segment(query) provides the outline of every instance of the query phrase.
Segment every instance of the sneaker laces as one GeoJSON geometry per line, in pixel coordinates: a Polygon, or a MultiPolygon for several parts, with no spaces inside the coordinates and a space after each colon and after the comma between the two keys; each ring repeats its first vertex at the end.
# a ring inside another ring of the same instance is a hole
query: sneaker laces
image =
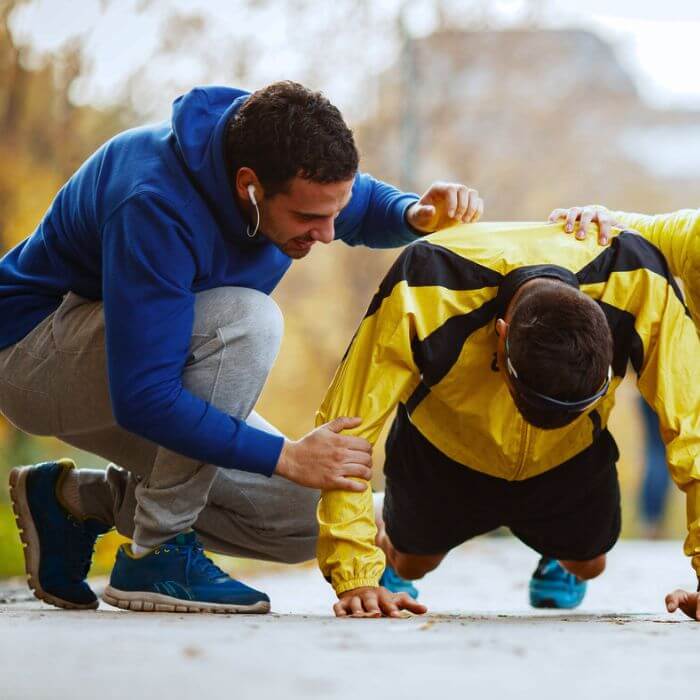
{"type": "Polygon", "coordinates": [[[206,577],[211,580],[223,577],[228,578],[228,574],[218,567],[212,560],[207,557],[201,544],[197,543],[187,548],[186,571],[192,569],[196,572],[206,577]]]}

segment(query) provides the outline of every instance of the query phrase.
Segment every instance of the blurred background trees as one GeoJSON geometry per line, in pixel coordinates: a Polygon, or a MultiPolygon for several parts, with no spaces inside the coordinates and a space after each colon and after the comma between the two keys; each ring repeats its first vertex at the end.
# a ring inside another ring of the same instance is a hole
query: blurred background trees
{"type": "MultiPolygon", "coordinates": [[[[519,2],[520,11],[504,25],[489,1],[395,0],[383,4],[362,0],[311,1],[234,0],[224,3],[96,0],[78,5],[88,19],[81,26],[76,3],[29,0],[0,0],[0,254],[30,234],[64,181],[94,149],[116,132],[143,122],[167,118],[171,100],[196,84],[218,82],[252,89],[277,79],[291,78],[325,91],[343,112],[357,135],[364,171],[419,193],[434,179],[454,179],[478,188],[486,200],[486,220],[543,220],[555,206],[597,202],[624,209],[654,212],[697,205],[699,113],[687,108],[652,107],[616,46],[585,28],[555,28],[546,23],[548,1],[519,2]],[[49,40],[62,26],[78,27],[57,45],[49,40]]],[[[314,251],[307,259],[294,265],[275,293],[287,321],[280,357],[261,400],[260,412],[293,438],[308,431],[327,384],[377,284],[396,253],[350,249],[340,244],[314,251]]],[[[23,436],[0,419],[0,574],[20,573],[19,543],[8,507],[4,476],[12,465],[61,455],[74,456],[83,467],[100,462],[51,440],[23,436]]],[[[627,535],[638,532],[634,495],[642,475],[643,441],[633,381],[624,382],[612,427],[621,445],[627,535]]],[[[666,532],[678,536],[683,532],[682,498],[674,492],[666,532]]]]}

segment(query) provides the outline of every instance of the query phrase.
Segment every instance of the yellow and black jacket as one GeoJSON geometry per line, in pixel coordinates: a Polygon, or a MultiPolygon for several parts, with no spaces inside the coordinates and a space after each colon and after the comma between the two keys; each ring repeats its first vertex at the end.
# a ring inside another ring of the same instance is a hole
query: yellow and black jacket
{"type": "MultiPolygon", "coordinates": [[[[317,425],[339,416],[362,416],[362,425],[349,432],[375,442],[386,420],[400,402],[405,405],[413,424],[429,441],[450,458],[473,469],[508,480],[523,480],[553,469],[589,446],[607,422],[616,391],[630,361],[637,373],[640,392],[658,414],[672,477],[687,494],[688,529],[685,551],[700,572],[700,340],[663,255],[640,236],[624,232],[607,248],[600,248],[592,235],[584,243],[562,233],[559,225],[511,222],[463,225],[441,231],[407,246],[385,277],[351,343],[317,414],[317,425]],[[568,426],[554,430],[538,430],[523,421],[495,363],[496,341],[495,320],[504,313],[515,278],[535,272],[569,278],[600,304],[608,319],[614,339],[614,377],[606,397],[568,426]]],[[[320,530],[317,555],[322,572],[339,593],[361,586],[376,586],[384,567],[384,555],[376,546],[372,496],[369,487],[365,492],[325,491],[318,507],[320,530]]]]}
{"type": "Polygon", "coordinates": [[[700,210],[685,209],[673,213],[649,216],[641,214],[621,212],[613,212],[613,216],[626,227],[640,232],[644,237],[661,250],[668,262],[672,274],[683,281],[687,304],[697,327],[700,329],[700,210]]]}

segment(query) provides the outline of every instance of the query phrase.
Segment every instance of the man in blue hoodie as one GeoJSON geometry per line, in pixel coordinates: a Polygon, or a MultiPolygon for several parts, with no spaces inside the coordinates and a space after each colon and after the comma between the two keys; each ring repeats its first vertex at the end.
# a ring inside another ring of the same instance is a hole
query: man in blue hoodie
{"type": "MultiPolygon", "coordinates": [[[[445,225],[479,219],[483,205],[476,192],[460,185],[435,182],[420,199],[358,172],[358,150],[338,110],[322,96],[292,82],[281,82],[252,94],[224,87],[197,88],[175,101],[171,122],[120,133],[89,158],[59,192],[35,232],[0,260],[0,411],[19,428],[33,434],[52,435],[114,462],[107,470],[76,470],[68,459],[12,470],[10,490],[23,541],[30,586],[39,598],[63,608],[97,608],[97,599],[86,582],[96,536],[114,527],[134,541],[120,548],[104,600],[127,610],[261,612],[269,610],[269,597],[227,576],[204,555],[202,545],[221,553],[290,562],[313,558],[317,533],[315,509],[319,489],[362,490],[371,473],[371,445],[340,432],[359,423],[358,417],[342,417],[295,441],[288,441],[252,411],[277,353],[282,330],[281,313],[269,296],[293,260],[303,258],[315,243],[340,239],[353,246],[396,247],[445,225]]],[[[400,594],[395,604],[410,609],[414,602],[400,594]]]]}

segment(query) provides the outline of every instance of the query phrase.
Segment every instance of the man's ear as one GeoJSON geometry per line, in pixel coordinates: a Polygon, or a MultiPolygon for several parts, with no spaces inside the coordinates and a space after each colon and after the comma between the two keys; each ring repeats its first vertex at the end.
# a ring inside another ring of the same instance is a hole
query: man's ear
{"type": "Polygon", "coordinates": [[[500,318],[496,320],[496,332],[499,337],[505,339],[508,330],[508,326],[507,321],[506,323],[504,319],[500,318]]]}
{"type": "Polygon", "coordinates": [[[245,201],[251,199],[248,188],[252,185],[254,189],[256,199],[258,204],[263,199],[264,195],[263,189],[254,171],[250,168],[244,166],[239,168],[234,178],[236,191],[239,197],[245,201]]]}

